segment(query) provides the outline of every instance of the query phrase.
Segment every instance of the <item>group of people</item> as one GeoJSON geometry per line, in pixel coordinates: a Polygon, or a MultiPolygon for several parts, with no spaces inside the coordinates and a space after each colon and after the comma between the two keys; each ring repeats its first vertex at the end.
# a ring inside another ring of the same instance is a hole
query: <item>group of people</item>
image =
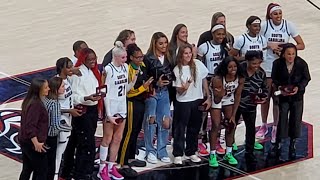
{"type": "Polygon", "coordinates": [[[197,46],[188,42],[188,30],[186,25],[180,23],[174,28],[170,42],[165,33],[157,32],[152,35],[149,48],[145,55],[135,42],[136,38],[133,30],[122,30],[116,40],[113,47],[105,56],[101,66],[98,65],[96,53],[83,41],[78,41],[73,44],[74,55],[71,59],[64,57],[56,61],[57,75],[48,80],[37,78],[33,79],[27,94],[22,104],[21,126],[19,134],[19,140],[22,151],[23,164],[20,180],[28,180],[33,171],[33,179],[45,180],[58,179],[90,179],[93,173],[96,150],[95,134],[98,120],[103,122],[103,136],[99,150],[100,163],[98,177],[105,180],[137,176],[137,172],[130,167],[146,167],[145,161],[136,159],[136,148],[138,135],[143,129],[146,152],[145,160],[155,165],[159,161],[182,165],[184,155],[194,163],[202,161],[199,155],[209,155],[209,166],[218,168],[217,154],[224,154],[223,159],[232,166],[239,163],[233,155],[233,150],[237,149],[235,142],[235,131],[240,119],[244,120],[246,127],[246,135],[245,156],[247,161],[255,161],[254,150],[264,147],[254,139],[263,137],[268,133],[267,122],[270,98],[273,98],[274,120],[271,140],[277,153],[281,152],[281,139],[290,136],[290,157],[295,157],[295,141],[300,135],[303,110],[303,97],[307,84],[311,79],[307,64],[296,52],[304,49],[303,40],[292,23],[282,18],[281,5],[270,3],[267,8],[266,20],[262,21],[258,16],[250,16],[245,24],[247,32],[234,40],[233,36],[226,30],[225,15],[220,12],[213,14],[210,30],[201,34],[197,46]],[[257,104],[261,104],[262,125],[256,134],[255,130],[257,104]],[[173,138],[173,161],[170,159],[166,148],[170,130],[173,138]],[[225,130],[226,149],[221,148],[219,139],[222,126],[225,130]],[[208,133],[210,137],[210,153],[202,148],[208,133]],[[291,37],[295,40],[296,45],[288,42],[291,37]],[[212,124],[210,130],[206,129],[208,123],[212,124]],[[60,167],[62,155],[64,164],[60,167]],[[172,103],[173,114],[169,111],[172,103]],[[199,141],[199,136],[205,139],[199,141]]]}

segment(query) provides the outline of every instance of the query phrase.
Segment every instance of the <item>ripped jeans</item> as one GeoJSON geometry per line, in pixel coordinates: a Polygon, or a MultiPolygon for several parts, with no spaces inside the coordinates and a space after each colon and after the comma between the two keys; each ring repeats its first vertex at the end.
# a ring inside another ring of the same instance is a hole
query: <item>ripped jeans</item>
{"type": "Polygon", "coordinates": [[[170,103],[168,90],[166,88],[161,90],[157,90],[155,96],[149,98],[145,100],[145,104],[144,125],[144,137],[146,152],[146,157],[150,152],[160,159],[164,157],[169,157],[167,152],[166,147],[168,141],[169,131],[170,128],[164,128],[163,125],[164,120],[171,120],[170,113],[170,103]],[[153,140],[157,129],[157,149],[153,145],[153,140]]]}

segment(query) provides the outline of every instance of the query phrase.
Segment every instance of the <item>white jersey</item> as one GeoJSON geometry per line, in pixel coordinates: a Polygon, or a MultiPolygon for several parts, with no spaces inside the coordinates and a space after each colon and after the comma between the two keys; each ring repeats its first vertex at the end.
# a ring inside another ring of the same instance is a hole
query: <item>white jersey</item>
{"type": "Polygon", "coordinates": [[[220,107],[230,105],[234,104],[234,100],[235,98],[234,96],[235,92],[239,85],[239,80],[238,76],[234,81],[227,82],[225,79],[225,77],[223,77],[223,87],[226,91],[226,95],[222,98],[221,102],[217,104],[213,101],[212,104],[212,108],[222,108],[220,107]]]}
{"type": "Polygon", "coordinates": [[[252,50],[256,50],[263,51],[267,46],[267,42],[264,36],[260,35],[258,35],[255,37],[251,37],[248,33],[244,33],[236,40],[233,46],[234,49],[239,50],[239,55],[242,57],[244,57],[247,51],[252,50]]]}
{"type": "MultiPolygon", "coordinates": [[[[73,104],[72,93],[71,85],[68,79],[68,78],[64,79],[63,78],[64,86],[65,86],[65,90],[64,94],[59,95],[58,99],[61,107],[61,109],[72,109],[74,108],[73,104]]],[[[69,124],[67,125],[71,125],[71,118],[72,118],[71,114],[67,113],[63,113],[61,117],[63,119],[69,124]]]]}
{"type": "MultiPolygon", "coordinates": [[[[280,25],[276,26],[271,20],[266,21],[261,23],[261,29],[260,34],[266,38],[268,44],[269,43],[284,44],[289,42],[290,38],[291,37],[295,37],[299,35],[294,25],[289,21],[283,19],[280,25]]],[[[280,57],[278,55],[274,53],[272,49],[268,48],[264,60],[261,65],[262,67],[265,71],[267,75],[267,77],[271,77],[271,73],[273,61],[280,57]]]]}
{"type": "Polygon", "coordinates": [[[215,68],[218,66],[225,57],[224,56],[222,53],[221,45],[216,45],[211,42],[213,41],[207,41],[199,46],[198,51],[198,55],[204,58],[204,62],[209,72],[209,76],[212,75],[210,76],[214,75],[215,68]]]}
{"type": "Polygon", "coordinates": [[[126,89],[128,85],[128,66],[126,63],[120,67],[116,67],[112,62],[105,66],[106,75],[106,79],[105,83],[107,86],[107,94],[105,98],[105,102],[106,110],[108,116],[114,116],[115,114],[119,114],[123,117],[126,117],[127,108],[126,103],[126,97],[127,91],[126,89]]]}

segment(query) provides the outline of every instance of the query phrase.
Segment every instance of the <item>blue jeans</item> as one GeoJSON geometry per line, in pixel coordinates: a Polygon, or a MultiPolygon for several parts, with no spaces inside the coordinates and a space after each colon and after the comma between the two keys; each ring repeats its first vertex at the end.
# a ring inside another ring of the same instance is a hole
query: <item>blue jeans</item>
{"type": "Polygon", "coordinates": [[[170,118],[170,105],[169,94],[167,89],[161,89],[163,90],[158,90],[156,91],[156,95],[145,100],[145,104],[144,125],[144,138],[146,150],[146,155],[147,157],[150,152],[156,156],[160,159],[164,157],[168,157],[168,154],[166,149],[167,141],[168,143],[169,129],[162,128],[162,123],[165,117],[166,118],[170,118]],[[155,149],[153,145],[153,141],[154,135],[156,131],[156,127],[158,132],[157,137],[157,149],[155,149]],[[155,121],[152,125],[149,121],[151,117],[155,117],[155,121]]]}

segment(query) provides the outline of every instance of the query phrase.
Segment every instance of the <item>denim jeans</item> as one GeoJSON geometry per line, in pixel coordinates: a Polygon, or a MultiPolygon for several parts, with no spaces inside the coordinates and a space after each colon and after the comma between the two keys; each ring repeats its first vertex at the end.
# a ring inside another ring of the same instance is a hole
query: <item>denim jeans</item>
{"type": "Polygon", "coordinates": [[[168,90],[165,88],[166,89],[157,90],[155,96],[149,98],[145,100],[145,104],[144,125],[144,138],[146,150],[146,156],[150,153],[152,153],[160,159],[164,157],[168,157],[168,154],[166,149],[167,141],[168,143],[169,129],[162,128],[162,123],[165,117],[166,118],[170,118],[170,103],[168,90]],[[157,149],[154,148],[153,143],[153,139],[156,132],[156,127],[157,129],[157,149]],[[151,117],[155,117],[155,121],[152,125],[149,121],[151,117]]]}

